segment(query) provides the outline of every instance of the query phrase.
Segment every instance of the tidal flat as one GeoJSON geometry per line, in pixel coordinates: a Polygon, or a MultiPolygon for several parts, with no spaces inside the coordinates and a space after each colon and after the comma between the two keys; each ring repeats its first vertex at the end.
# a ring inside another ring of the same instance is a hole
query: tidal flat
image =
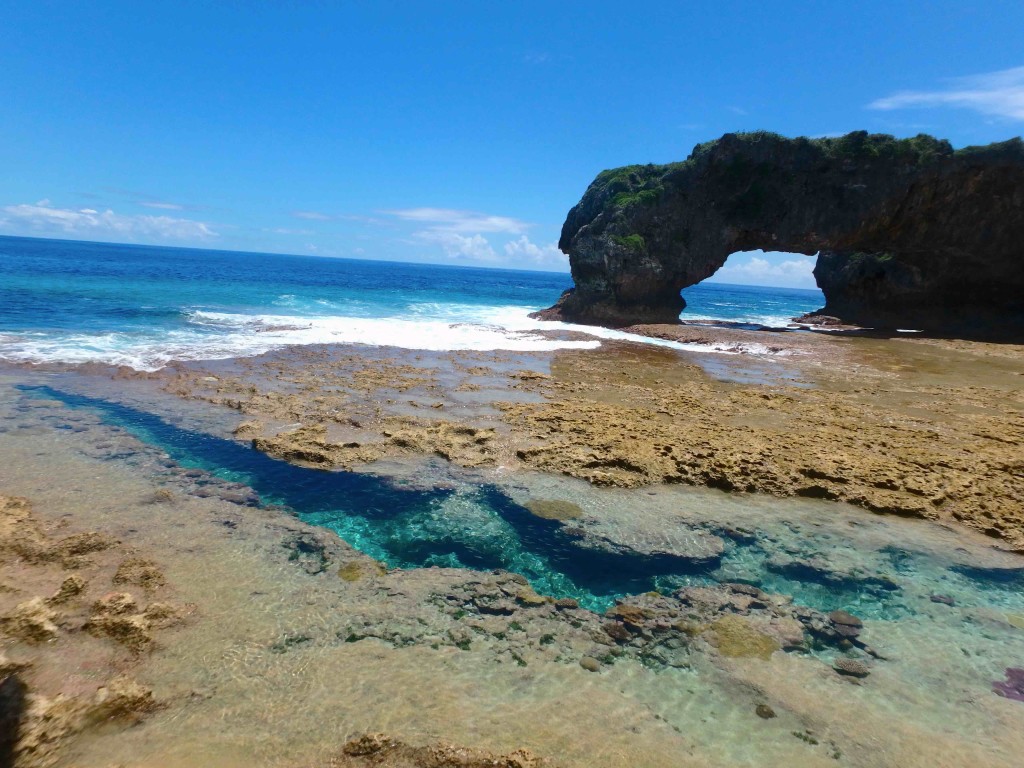
{"type": "Polygon", "coordinates": [[[154,374],[103,368],[6,367],[0,382],[0,489],[13,530],[37,532],[33,553],[0,545],[0,607],[4,658],[25,685],[22,719],[39,737],[17,755],[24,765],[282,765],[441,764],[437,743],[469,746],[499,765],[618,766],[933,765],[1015,766],[1024,750],[1024,708],[1006,671],[1024,666],[1024,410],[1021,347],[924,339],[837,338],[816,334],[680,329],[738,353],[683,352],[624,343],[546,353],[425,353],[354,345],[290,348],[255,358],[173,365],[154,374]],[[381,741],[344,746],[370,732],[413,746],[387,759],[381,741]]]}

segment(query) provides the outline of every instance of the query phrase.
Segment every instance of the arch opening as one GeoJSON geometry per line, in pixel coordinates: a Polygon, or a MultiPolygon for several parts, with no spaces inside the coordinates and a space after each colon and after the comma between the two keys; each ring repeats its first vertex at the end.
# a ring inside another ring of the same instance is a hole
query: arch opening
{"type": "Polygon", "coordinates": [[[793,319],[819,310],[825,305],[825,297],[812,274],[818,254],[810,255],[780,251],[751,250],[734,252],[728,256],[724,264],[706,279],[680,291],[686,305],[679,318],[686,323],[703,323],[753,329],[764,328],[783,328],[793,324],[793,319]]]}

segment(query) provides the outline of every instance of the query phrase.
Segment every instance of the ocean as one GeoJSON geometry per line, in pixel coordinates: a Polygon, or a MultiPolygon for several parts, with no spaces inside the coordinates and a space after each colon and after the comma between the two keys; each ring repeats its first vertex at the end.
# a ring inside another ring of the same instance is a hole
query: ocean
{"type": "MultiPolygon", "coordinates": [[[[552,304],[571,283],[569,274],[223,251],[9,237],[0,237],[0,359],[16,362],[105,363],[155,371],[171,360],[217,359],[258,354],[289,345],[328,343],[354,343],[425,350],[490,350],[533,351],[600,346],[601,339],[631,339],[643,343],[683,348],[688,345],[625,334],[612,330],[532,320],[528,314],[552,304]],[[537,332],[560,329],[585,331],[592,339],[557,340],[537,332]]],[[[703,283],[682,292],[688,304],[683,318],[777,327],[824,304],[821,291],[703,283]]]]}

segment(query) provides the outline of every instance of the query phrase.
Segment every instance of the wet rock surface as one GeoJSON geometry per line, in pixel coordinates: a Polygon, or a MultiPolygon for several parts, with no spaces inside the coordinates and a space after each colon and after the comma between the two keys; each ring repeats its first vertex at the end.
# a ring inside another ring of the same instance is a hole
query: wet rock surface
{"type": "MultiPolygon", "coordinates": [[[[1024,548],[1024,487],[1018,470],[1024,460],[1024,402],[1019,385],[1021,349],[1005,345],[956,343],[947,353],[933,353],[933,342],[817,339],[781,343],[796,350],[787,360],[796,380],[715,381],[677,354],[618,346],[584,353],[564,351],[534,365],[550,367],[550,375],[523,379],[478,353],[458,353],[404,367],[391,361],[299,349],[238,363],[239,370],[206,382],[202,369],[169,372],[165,388],[179,396],[227,406],[261,422],[264,434],[244,433],[270,455],[320,467],[353,468],[394,457],[437,456],[477,469],[524,468],[582,479],[601,487],[636,487],[654,484],[685,484],[735,492],[842,501],[879,513],[961,523],[1024,548]],[[459,401],[458,387],[478,381],[493,392],[485,408],[459,401]],[[395,442],[397,418],[410,429],[429,431],[428,438],[395,442]],[[408,414],[444,402],[445,422],[408,414]],[[989,376],[978,373],[996,353],[1007,361],[989,376]],[[374,373],[367,380],[388,382],[379,392],[364,388],[359,370],[374,373]],[[455,371],[450,381],[436,370],[443,361],[455,371]]],[[[234,498],[231,486],[196,477],[197,490],[234,498]]],[[[764,343],[748,332],[749,344],[764,343]]]]}
{"type": "MultiPolygon", "coordinates": [[[[121,524],[112,540],[125,540],[142,518],[160,517],[156,541],[165,542],[166,531],[188,531],[187,541],[170,540],[177,556],[210,569],[203,602],[231,591],[238,600],[220,629],[227,644],[203,647],[196,659],[215,659],[166,700],[173,712],[151,716],[161,729],[129,732],[101,744],[132,743],[141,755],[156,736],[173,749],[194,730],[222,739],[206,722],[230,711],[235,723],[247,717],[253,734],[279,745],[282,731],[308,740],[308,731],[288,719],[309,712],[320,690],[330,705],[318,715],[335,730],[350,722],[393,730],[394,707],[410,706],[401,715],[404,743],[425,743],[460,726],[466,711],[448,705],[464,700],[483,734],[514,728],[515,736],[496,743],[461,731],[452,742],[486,745],[497,760],[519,743],[560,759],[569,744],[571,765],[618,765],[622,754],[655,754],[661,744],[672,756],[644,763],[669,766],[690,749],[720,765],[750,764],[743,748],[732,754],[720,722],[761,751],[765,764],[833,764],[839,754],[852,765],[871,765],[864,743],[882,743],[906,765],[923,765],[952,754],[963,764],[993,764],[1013,732],[1007,720],[984,731],[999,747],[980,746],[971,736],[934,728],[916,705],[907,703],[895,731],[878,725],[876,699],[916,701],[937,677],[958,707],[985,707],[985,697],[1013,712],[989,687],[1000,642],[1015,631],[1001,611],[968,607],[967,582],[1012,591],[1012,582],[949,570],[914,589],[922,563],[915,551],[874,551],[857,565],[835,553],[862,545],[861,524],[827,537],[812,518],[798,528],[765,526],[757,517],[708,523],[699,528],[731,548],[745,548],[757,556],[748,564],[724,557],[719,577],[781,552],[796,560],[812,559],[817,548],[836,578],[799,582],[765,569],[782,589],[733,582],[674,588],[621,598],[606,612],[586,611],[575,600],[541,595],[516,574],[445,568],[387,569],[325,531],[311,528],[271,507],[252,507],[190,492],[219,480],[209,472],[161,464],[160,453],[121,437],[96,452],[94,468],[114,456],[154,484],[140,490],[140,520],[121,524]],[[838,595],[848,586],[843,612],[808,609],[780,594],[804,583],[838,595]],[[861,613],[858,603],[912,604],[927,626],[861,613]],[[867,679],[841,674],[833,667],[841,658],[871,667],[867,679]],[[962,653],[943,632],[961,617],[979,628],[956,636],[962,653]],[[874,590],[865,578],[893,574],[900,590],[874,590]],[[269,578],[261,581],[243,567],[245,552],[259,559],[269,578]],[[957,606],[934,605],[929,597],[939,586],[956,597],[957,606]],[[567,708],[589,713],[567,731],[561,715],[567,708]],[[576,746],[595,732],[591,719],[609,715],[583,755],[576,746]],[[265,730],[270,705],[282,714],[272,734],[265,730]],[[921,651],[900,637],[903,631],[916,631],[921,651]],[[713,745],[709,750],[688,739],[693,732],[713,745]],[[558,704],[553,710],[537,690],[546,689],[558,704]],[[775,719],[757,714],[759,704],[771,707],[775,719]],[[710,686],[722,693],[702,703],[710,686]]],[[[144,562],[163,559],[152,552],[127,552],[118,546],[78,556],[104,568],[104,579],[89,578],[83,592],[69,574],[56,574],[37,594],[49,602],[66,591],[84,626],[92,615],[158,620],[168,584],[147,591],[144,562]]],[[[581,515],[563,523],[606,523],[611,540],[631,544],[647,529],[580,494],[581,515]]],[[[132,665],[163,658],[147,651],[137,655],[108,635],[82,632],[77,636],[115,652],[132,665]]],[[[93,752],[91,765],[108,765],[113,754],[93,752]]],[[[182,629],[209,629],[215,622],[202,617],[182,629]]],[[[156,630],[156,648],[177,636],[156,630]]],[[[541,490],[526,497],[549,499],[558,495],[541,490]]],[[[648,513],[666,509],[651,497],[648,513]]],[[[76,534],[59,529],[57,541],[76,534]]],[[[993,565],[986,555],[974,565],[993,565]]]]}
{"type": "Polygon", "coordinates": [[[132,724],[159,707],[151,691],[127,674],[140,655],[156,646],[156,632],[182,621],[182,609],[166,602],[153,602],[143,608],[129,592],[114,592],[95,598],[97,588],[130,581],[155,591],[166,585],[156,562],[132,557],[123,559],[124,549],[115,539],[95,530],[68,535],[40,522],[27,499],[0,495],[0,571],[0,723],[6,723],[0,742],[0,757],[9,765],[30,768],[55,764],[77,735],[100,726],[132,724]],[[53,681],[59,656],[81,654],[82,667],[53,681]],[[104,644],[97,647],[84,640],[87,633],[104,638],[104,644]],[[29,594],[53,589],[46,585],[57,585],[49,596],[29,594]],[[141,575],[140,579],[124,577],[129,573],[141,575]]]}
{"type": "Polygon", "coordinates": [[[362,735],[348,742],[342,749],[340,755],[328,761],[328,768],[359,768],[363,766],[380,766],[384,768],[554,768],[555,763],[537,756],[528,750],[517,750],[503,756],[483,750],[443,743],[419,747],[413,746],[379,733],[362,735]]]}

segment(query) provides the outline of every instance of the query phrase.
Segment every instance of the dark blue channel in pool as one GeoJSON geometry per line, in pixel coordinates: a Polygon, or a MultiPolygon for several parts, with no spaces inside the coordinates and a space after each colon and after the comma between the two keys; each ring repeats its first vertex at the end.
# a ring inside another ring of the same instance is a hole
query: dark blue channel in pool
{"type": "MultiPolygon", "coordinates": [[[[866,616],[895,618],[912,611],[903,602],[900,589],[877,589],[869,583],[817,579],[813,571],[806,576],[784,577],[764,567],[772,552],[769,541],[728,540],[722,567],[686,568],[677,561],[582,549],[558,531],[558,524],[536,517],[495,486],[481,485],[428,490],[407,488],[368,474],[304,468],[271,458],[242,443],[177,426],[153,414],[112,401],[47,387],[18,386],[27,397],[59,400],[72,409],[86,409],[111,426],[121,428],[144,443],[164,451],[179,466],[201,469],[225,480],[242,483],[258,493],[264,504],[283,505],[307,523],[331,529],[352,545],[392,567],[407,568],[437,566],[484,570],[503,569],[524,575],[541,594],[575,598],[591,610],[606,610],[618,596],[654,590],[671,590],[687,584],[705,584],[724,579],[745,581],[771,591],[791,594],[799,602],[823,609],[850,608],[866,616]]],[[[1004,591],[1019,586],[1019,574],[959,573],[984,590],[1004,591]]],[[[888,552],[893,578],[914,578],[916,555],[898,549],[888,552]]]]}
{"type": "Polygon", "coordinates": [[[111,426],[121,428],[144,443],[159,448],[180,466],[201,469],[225,480],[242,483],[256,491],[265,504],[282,504],[306,522],[332,529],[352,545],[394,567],[446,566],[484,570],[504,569],[525,575],[538,591],[558,597],[574,597],[588,607],[599,610],[608,607],[617,596],[655,589],[664,577],[702,577],[698,572],[671,569],[642,557],[583,552],[555,534],[550,523],[531,514],[495,487],[485,485],[457,491],[408,489],[371,475],[341,471],[326,471],[301,467],[269,457],[244,444],[176,426],[153,414],[114,402],[48,387],[23,385],[18,388],[28,397],[58,400],[73,409],[86,409],[111,426]]]}

